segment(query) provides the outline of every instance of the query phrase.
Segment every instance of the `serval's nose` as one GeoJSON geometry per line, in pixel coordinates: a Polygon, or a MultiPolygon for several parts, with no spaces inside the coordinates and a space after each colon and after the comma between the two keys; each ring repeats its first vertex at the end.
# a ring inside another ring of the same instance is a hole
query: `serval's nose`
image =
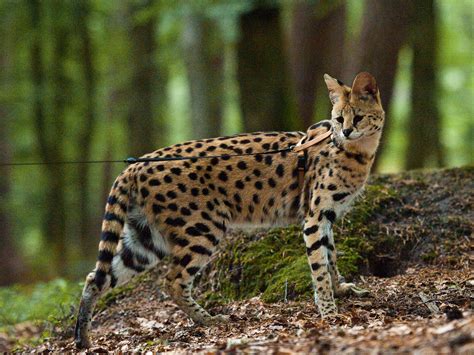
{"type": "Polygon", "coordinates": [[[353,131],[353,129],[351,128],[347,129],[345,129],[342,131],[345,137],[349,137],[350,135],[353,131]]]}

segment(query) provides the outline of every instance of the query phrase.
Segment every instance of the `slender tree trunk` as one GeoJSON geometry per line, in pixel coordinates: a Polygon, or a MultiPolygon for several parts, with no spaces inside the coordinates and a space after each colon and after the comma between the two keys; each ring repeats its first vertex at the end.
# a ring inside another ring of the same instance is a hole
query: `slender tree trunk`
{"type": "Polygon", "coordinates": [[[283,48],[283,38],[281,29],[279,8],[260,6],[240,16],[240,23],[241,35],[237,45],[237,75],[240,92],[240,100],[245,131],[274,130],[292,129],[289,117],[290,107],[290,92],[286,75],[286,66],[283,48]]]}
{"type": "MultiPolygon", "coordinates": [[[[389,113],[393,92],[395,75],[397,70],[398,56],[401,48],[406,44],[410,25],[413,20],[413,1],[409,0],[366,0],[361,33],[353,49],[349,49],[351,57],[344,79],[350,82],[358,72],[367,71],[375,76],[380,90],[384,109],[389,113]]],[[[386,125],[377,157],[382,155],[390,124],[390,114],[386,114],[386,125]]],[[[376,167],[379,160],[375,160],[376,167]]]]}
{"type": "MultiPolygon", "coordinates": [[[[69,87],[65,73],[64,65],[65,63],[69,39],[65,21],[53,21],[52,28],[54,44],[52,58],[51,73],[53,89],[52,122],[51,121],[52,133],[49,138],[49,159],[52,161],[60,161],[64,160],[65,112],[66,106],[69,99],[69,87]]],[[[49,179],[51,186],[49,189],[49,195],[47,199],[47,207],[48,211],[47,218],[47,235],[53,250],[57,268],[57,273],[61,275],[65,274],[68,261],[67,257],[66,226],[66,204],[65,191],[66,185],[65,170],[63,166],[59,165],[48,165],[48,171],[49,179]]],[[[65,8],[60,1],[53,2],[54,10],[58,13],[65,8]]]]}
{"type": "MultiPolygon", "coordinates": [[[[64,122],[65,109],[67,97],[67,83],[64,74],[63,65],[65,60],[68,38],[64,23],[60,21],[54,21],[52,28],[53,47],[51,73],[51,80],[53,88],[52,116],[54,119],[48,126],[43,105],[44,93],[44,80],[42,59],[41,14],[41,2],[37,0],[30,0],[30,9],[32,24],[32,31],[33,37],[30,56],[32,78],[34,89],[33,108],[34,120],[41,159],[45,161],[59,161],[63,160],[64,122]]],[[[45,215],[43,225],[43,231],[47,244],[52,252],[54,273],[61,274],[65,273],[67,263],[66,228],[65,173],[63,167],[59,165],[46,165],[45,170],[47,181],[47,195],[45,201],[45,215]]],[[[57,1],[51,3],[56,12],[61,10],[61,3],[57,1]]]]}
{"type": "Polygon", "coordinates": [[[130,84],[130,103],[128,121],[130,141],[129,146],[130,155],[138,156],[151,151],[156,147],[156,129],[154,119],[153,105],[154,91],[154,84],[156,77],[156,66],[154,57],[156,48],[155,37],[155,30],[156,18],[153,16],[148,16],[146,20],[142,20],[138,21],[135,17],[137,13],[146,8],[153,2],[146,0],[138,3],[134,2],[130,8],[129,14],[131,22],[130,36],[131,54],[132,76],[130,84]]]}
{"type": "Polygon", "coordinates": [[[324,96],[328,104],[321,110],[317,110],[321,117],[317,117],[316,121],[328,118],[329,110],[329,102],[326,87],[323,80],[323,74],[327,73],[336,78],[341,77],[344,60],[344,38],[346,23],[345,19],[346,7],[345,3],[326,0],[321,0],[315,3],[303,1],[296,2],[293,8],[288,46],[289,48],[290,66],[293,84],[295,91],[298,116],[302,121],[305,128],[314,123],[316,97],[324,96]]]}
{"type": "Polygon", "coordinates": [[[200,138],[220,135],[222,123],[223,79],[223,49],[220,41],[215,34],[217,30],[210,20],[205,19],[203,15],[196,13],[191,13],[186,17],[185,26],[183,33],[183,47],[191,98],[191,121],[193,133],[193,138],[200,138]]]}
{"type": "MultiPolygon", "coordinates": [[[[95,103],[96,95],[96,83],[93,60],[94,54],[91,36],[88,27],[89,10],[90,1],[82,1],[77,3],[76,9],[77,19],[77,30],[80,38],[80,63],[82,64],[85,99],[85,105],[81,129],[79,133],[79,147],[81,147],[78,160],[91,160],[92,139],[94,130],[96,123],[96,107],[95,103]]],[[[79,223],[79,239],[82,256],[86,258],[90,255],[90,251],[96,247],[97,242],[96,238],[92,238],[92,223],[90,215],[91,209],[90,188],[89,173],[90,175],[90,165],[84,164],[79,166],[77,171],[79,184],[78,191],[79,223]]]]}
{"type": "Polygon", "coordinates": [[[42,99],[44,96],[45,89],[42,59],[41,26],[40,22],[41,14],[41,6],[39,0],[30,0],[29,2],[32,25],[32,40],[30,56],[30,62],[33,87],[33,111],[34,123],[40,155],[44,160],[49,156],[49,152],[46,128],[46,123],[45,110],[42,99]]]}
{"type": "Polygon", "coordinates": [[[406,169],[420,168],[434,164],[440,166],[444,165],[442,148],[440,140],[440,116],[438,108],[436,65],[436,57],[438,40],[436,30],[436,21],[437,17],[434,0],[419,0],[415,2],[416,16],[413,26],[413,62],[412,85],[412,112],[408,126],[408,134],[409,138],[406,156],[406,169]]]}
{"type": "MultiPolygon", "coordinates": [[[[0,254],[0,286],[8,285],[20,281],[23,275],[22,274],[25,270],[22,258],[18,251],[13,232],[12,218],[9,213],[9,207],[11,184],[10,168],[7,166],[0,166],[0,237],[1,241],[0,254]]],[[[11,162],[12,156],[11,145],[9,137],[9,124],[11,117],[8,105],[6,102],[0,104],[0,162],[5,163],[11,162]]],[[[10,62],[6,54],[11,48],[8,43],[3,49],[4,51],[0,52],[0,89],[4,92],[9,89],[6,84],[9,71],[10,62]]],[[[1,27],[3,38],[7,37],[5,26],[1,27]]]]}

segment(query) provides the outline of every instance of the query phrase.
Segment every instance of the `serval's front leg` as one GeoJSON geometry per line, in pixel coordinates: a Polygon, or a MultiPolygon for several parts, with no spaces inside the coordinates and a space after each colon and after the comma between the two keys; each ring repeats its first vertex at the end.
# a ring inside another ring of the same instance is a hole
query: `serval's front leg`
{"type": "Polygon", "coordinates": [[[339,272],[337,265],[337,253],[335,247],[335,245],[332,228],[328,228],[327,233],[328,239],[328,243],[331,247],[327,250],[329,262],[329,272],[331,276],[331,281],[333,289],[335,296],[342,296],[352,294],[358,296],[365,296],[369,294],[369,291],[361,288],[352,283],[345,282],[344,278],[339,272]]]}
{"type": "Polygon", "coordinates": [[[319,208],[312,200],[312,208],[309,212],[305,220],[303,233],[307,252],[308,259],[312,273],[313,282],[315,286],[318,306],[322,317],[326,317],[337,313],[334,297],[333,281],[330,264],[331,258],[330,254],[335,252],[334,244],[330,236],[332,233],[332,224],[337,216],[332,208],[319,208]]]}

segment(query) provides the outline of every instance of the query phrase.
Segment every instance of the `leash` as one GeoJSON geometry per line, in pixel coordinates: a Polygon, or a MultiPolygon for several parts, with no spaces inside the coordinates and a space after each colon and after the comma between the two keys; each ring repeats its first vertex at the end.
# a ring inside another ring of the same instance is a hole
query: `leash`
{"type": "Polygon", "coordinates": [[[209,155],[205,156],[167,157],[145,158],[138,158],[130,157],[123,161],[129,164],[133,164],[143,162],[157,162],[172,161],[206,159],[219,158],[223,158],[225,159],[233,157],[251,156],[269,154],[275,154],[283,152],[290,152],[297,146],[293,145],[286,148],[282,149],[263,152],[247,153],[237,154],[209,155]]]}
{"type": "MultiPolygon", "coordinates": [[[[251,156],[269,154],[275,154],[285,152],[293,152],[298,154],[298,161],[297,165],[298,173],[298,184],[302,190],[304,182],[304,175],[307,169],[307,149],[322,142],[330,136],[333,133],[329,130],[324,133],[318,135],[305,143],[301,143],[306,137],[302,139],[295,145],[282,149],[263,152],[236,154],[210,155],[206,156],[174,157],[137,158],[133,157],[130,157],[124,160],[105,160],[83,161],[71,161],[49,162],[36,162],[14,163],[0,163],[0,167],[15,166],[28,166],[51,165],[62,165],[85,164],[118,163],[126,163],[130,165],[132,164],[144,162],[163,162],[172,161],[193,160],[204,159],[221,158],[226,159],[234,157],[251,156]]],[[[319,130],[325,129],[323,126],[319,130]]]]}

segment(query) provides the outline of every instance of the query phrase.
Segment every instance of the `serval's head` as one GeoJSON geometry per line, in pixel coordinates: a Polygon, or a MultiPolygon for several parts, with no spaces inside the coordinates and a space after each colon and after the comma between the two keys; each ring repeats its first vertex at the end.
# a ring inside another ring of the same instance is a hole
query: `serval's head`
{"type": "Polygon", "coordinates": [[[385,114],[382,105],[379,92],[375,78],[370,74],[366,72],[361,72],[355,78],[352,85],[352,88],[345,85],[338,80],[326,74],[324,76],[325,81],[329,91],[329,96],[333,106],[332,110],[333,136],[336,141],[341,144],[354,146],[359,145],[363,146],[368,145],[376,147],[378,143],[384,122],[384,118],[385,114]]]}

